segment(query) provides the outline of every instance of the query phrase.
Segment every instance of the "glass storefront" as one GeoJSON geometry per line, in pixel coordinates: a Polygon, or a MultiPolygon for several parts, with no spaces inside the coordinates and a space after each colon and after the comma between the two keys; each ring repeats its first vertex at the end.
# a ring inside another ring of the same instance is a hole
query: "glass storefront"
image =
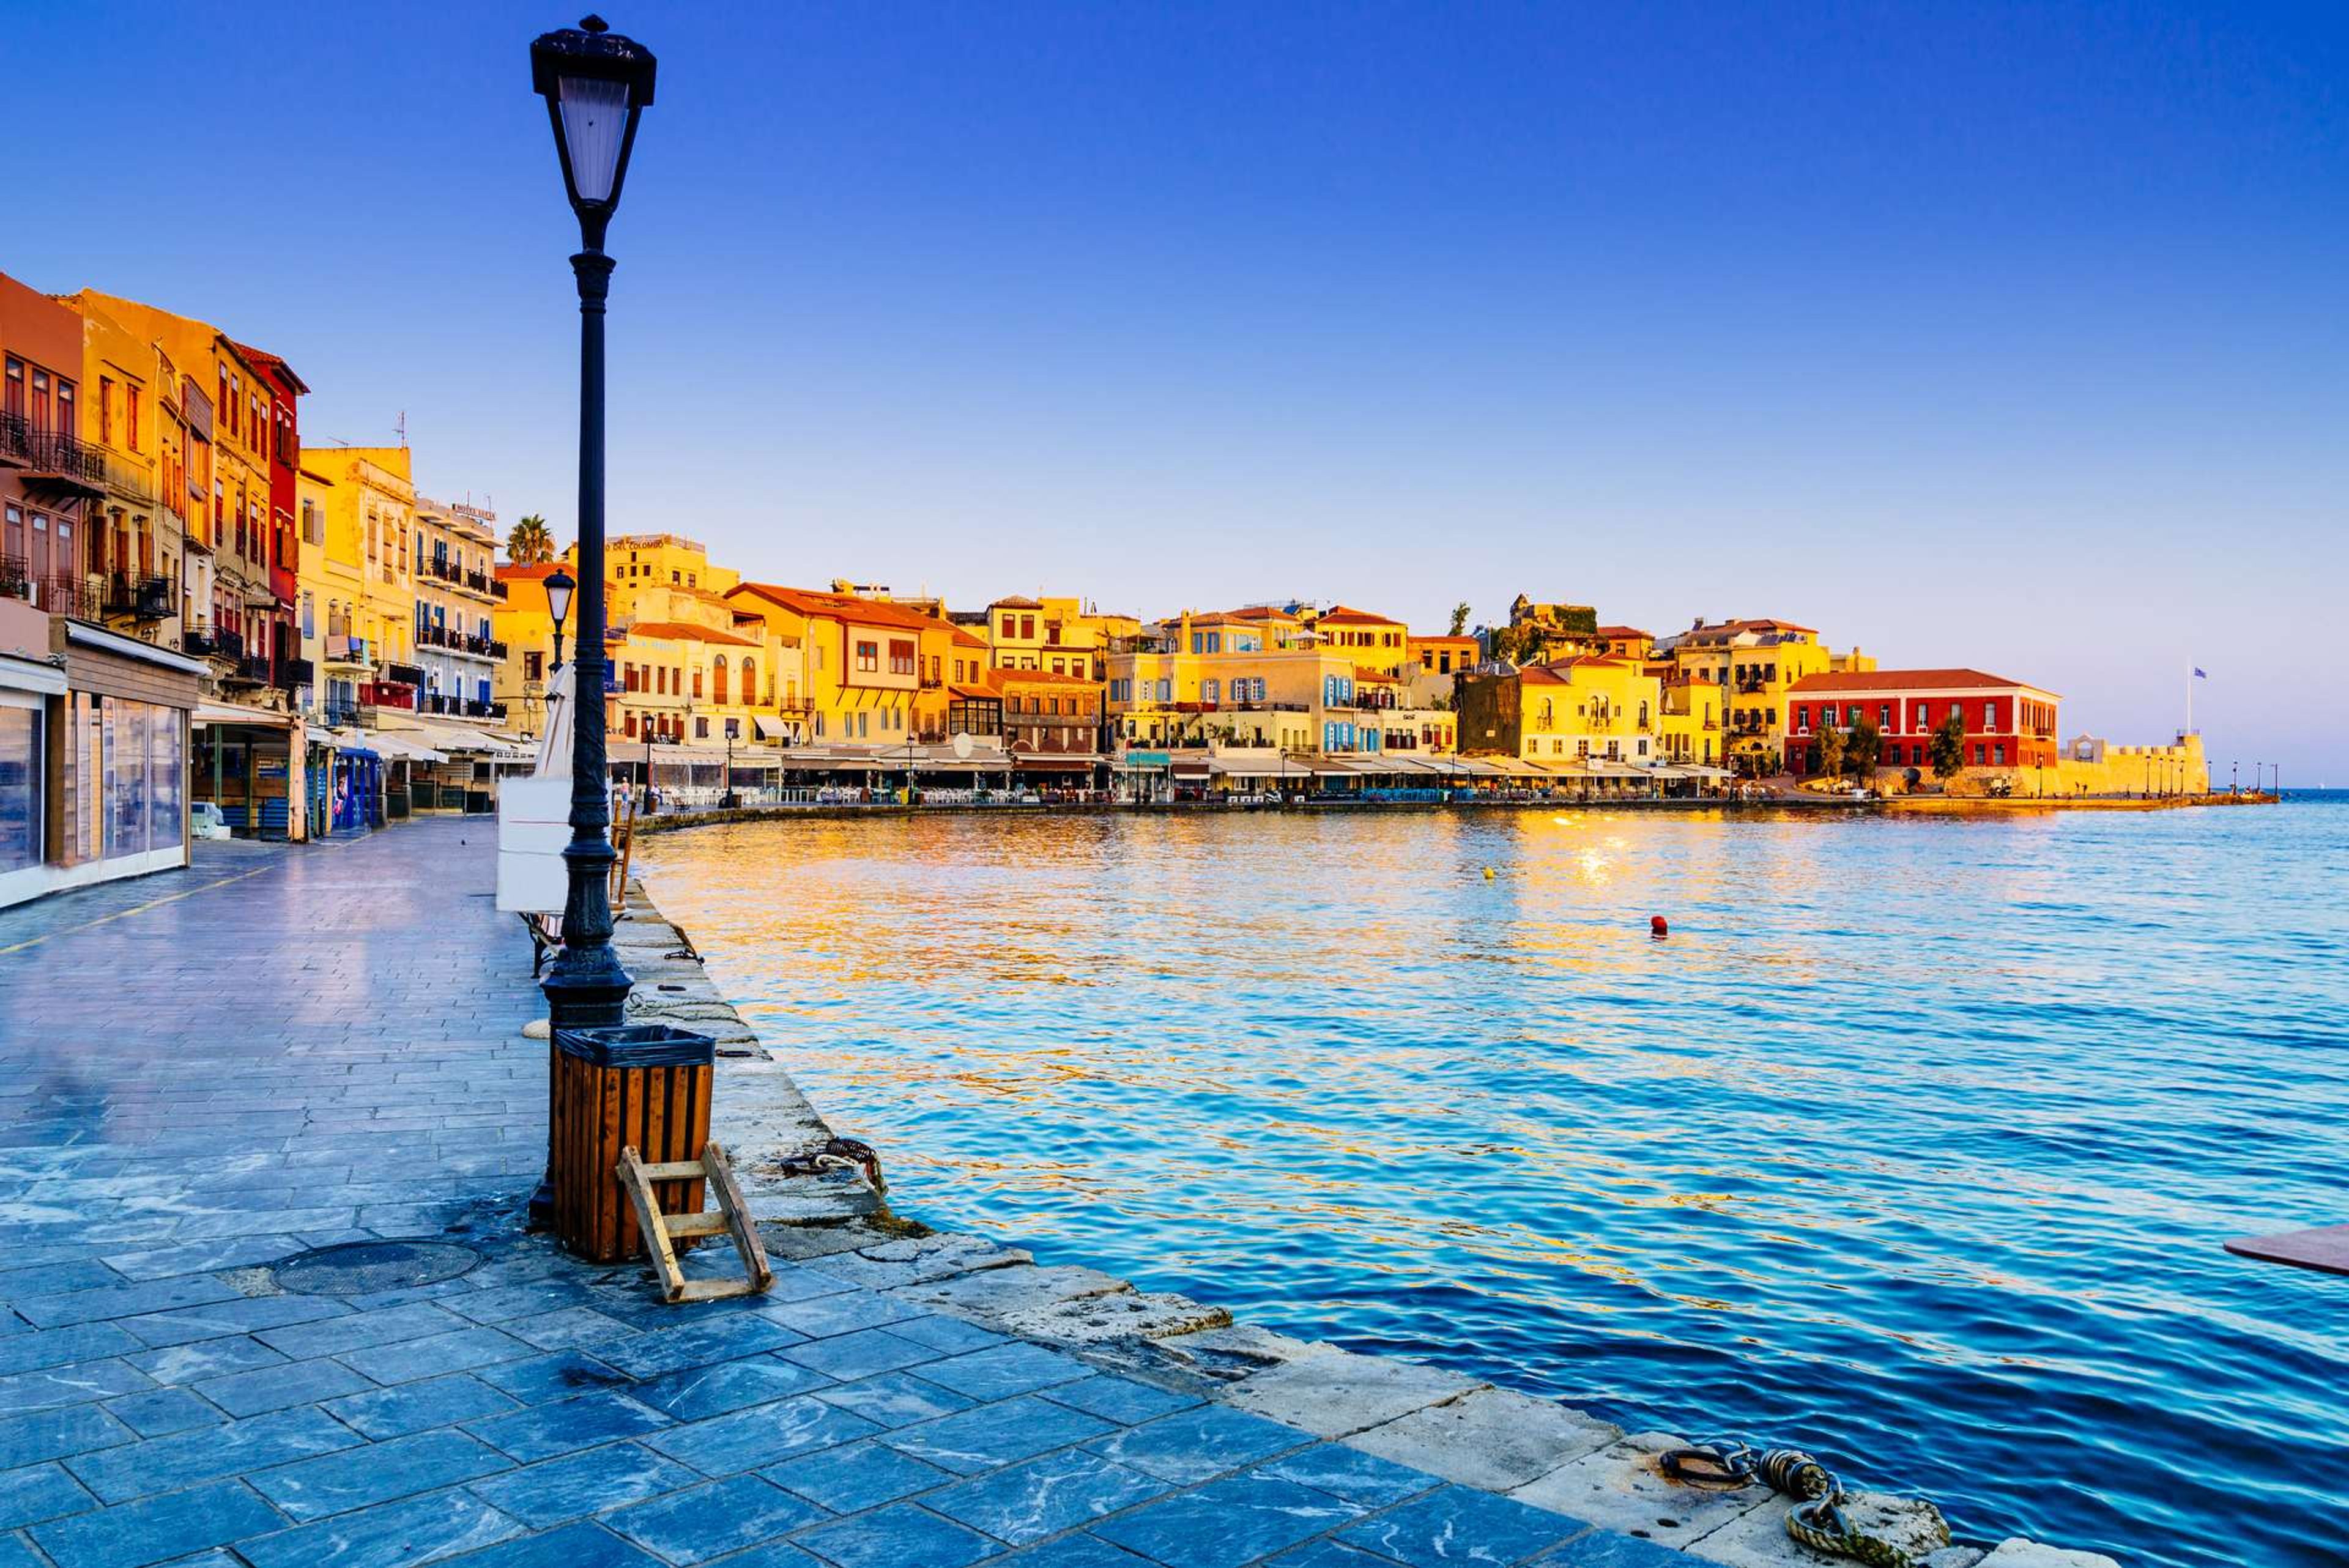
{"type": "Polygon", "coordinates": [[[178,848],[182,842],[186,759],[183,710],[129,699],[76,692],[69,698],[68,720],[73,737],[65,759],[65,792],[71,812],[71,860],[109,859],[178,848]]]}
{"type": "Polygon", "coordinates": [[[44,714],[36,697],[20,702],[11,694],[0,694],[0,874],[40,865],[43,860],[44,714]]]}

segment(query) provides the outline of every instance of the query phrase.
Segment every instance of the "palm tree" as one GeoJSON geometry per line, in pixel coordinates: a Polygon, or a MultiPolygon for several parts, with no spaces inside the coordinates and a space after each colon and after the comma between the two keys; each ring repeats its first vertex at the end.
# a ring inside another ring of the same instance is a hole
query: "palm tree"
{"type": "Polygon", "coordinates": [[[517,564],[544,563],[554,560],[554,552],[553,537],[543,516],[531,514],[521,519],[510,531],[507,545],[509,560],[517,564]]]}

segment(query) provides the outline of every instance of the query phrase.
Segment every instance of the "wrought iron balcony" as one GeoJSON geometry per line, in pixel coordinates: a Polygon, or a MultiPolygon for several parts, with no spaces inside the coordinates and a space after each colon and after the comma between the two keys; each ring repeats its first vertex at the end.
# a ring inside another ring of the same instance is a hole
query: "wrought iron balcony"
{"type": "Polygon", "coordinates": [[[329,727],[342,727],[355,726],[360,722],[358,705],[354,701],[339,698],[329,698],[323,703],[320,710],[323,722],[329,727]]]}
{"type": "Polygon", "coordinates": [[[21,459],[18,482],[29,493],[61,500],[98,500],[105,494],[106,463],[102,450],[65,431],[27,428],[13,440],[21,459]]]}
{"type": "Polygon", "coordinates": [[[271,683],[271,663],[267,655],[255,654],[243,656],[222,673],[220,677],[223,685],[266,686],[271,683]]]}
{"type": "Polygon", "coordinates": [[[26,558],[16,555],[0,555],[0,596],[27,600],[33,595],[26,558]]]}
{"type": "Polygon", "coordinates": [[[109,579],[105,601],[105,614],[110,618],[129,618],[141,623],[169,619],[174,609],[171,581],[161,576],[141,577],[117,573],[109,579]]]}
{"type": "Polygon", "coordinates": [[[493,599],[502,601],[508,599],[510,591],[508,583],[492,577],[490,586],[490,593],[493,599]]]}
{"type": "Polygon", "coordinates": [[[300,658],[287,658],[276,661],[275,684],[290,692],[312,686],[316,678],[316,664],[311,660],[300,658]]]}

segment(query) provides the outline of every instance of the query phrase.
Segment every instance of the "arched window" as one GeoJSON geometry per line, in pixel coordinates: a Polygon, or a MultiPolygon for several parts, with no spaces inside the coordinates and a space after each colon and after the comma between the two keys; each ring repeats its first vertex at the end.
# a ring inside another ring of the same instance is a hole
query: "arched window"
{"type": "Polygon", "coordinates": [[[1540,727],[1547,729],[1553,726],[1553,706],[1551,698],[1544,698],[1540,704],[1538,723],[1540,727]]]}
{"type": "Polygon", "coordinates": [[[742,702],[746,705],[756,706],[760,700],[757,681],[757,666],[754,659],[745,655],[741,661],[741,672],[742,702]]]}
{"type": "Polygon", "coordinates": [[[712,668],[712,698],[718,705],[727,705],[730,699],[727,655],[721,654],[715,655],[712,668]]]}

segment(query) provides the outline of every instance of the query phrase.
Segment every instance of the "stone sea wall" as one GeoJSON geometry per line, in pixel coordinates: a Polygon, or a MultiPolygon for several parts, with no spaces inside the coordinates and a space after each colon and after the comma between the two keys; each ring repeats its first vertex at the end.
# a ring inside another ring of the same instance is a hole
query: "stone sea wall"
{"type": "MultiPolygon", "coordinates": [[[[822,1258],[825,1272],[993,1329],[1051,1346],[1106,1368],[1288,1423],[1322,1437],[1467,1485],[1578,1517],[1713,1563],[1753,1568],[1843,1563],[1795,1543],[1785,1532],[1789,1502],[1759,1485],[1724,1491],[1679,1484],[1661,1474],[1659,1456],[1686,1440],[1671,1433],[1627,1430],[1560,1403],[1400,1357],[1364,1356],[1237,1322],[1224,1308],[1144,1288],[1090,1266],[1047,1261],[981,1235],[935,1233],[890,1205],[854,1169],[796,1175],[784,1161],[821,1148],[834,1133],[778,1059],[722,995],[688,936],[661,915],[639,883],[631,882],[614,943],[636,983],[629,1016],[714,1035],[719,1047],[711,1136],[731,1154],[771,1253],[792,1259],[822,1258]]],[[[1923,1499],[1856,1491],[1847,1505],[1856,1525],[1893,1543],[1930,1568],[2118,1568],[2111,1558],[2013,1539],[1995,1544],[1950,1544],[1938,1515],[1923,1499]]]]}

